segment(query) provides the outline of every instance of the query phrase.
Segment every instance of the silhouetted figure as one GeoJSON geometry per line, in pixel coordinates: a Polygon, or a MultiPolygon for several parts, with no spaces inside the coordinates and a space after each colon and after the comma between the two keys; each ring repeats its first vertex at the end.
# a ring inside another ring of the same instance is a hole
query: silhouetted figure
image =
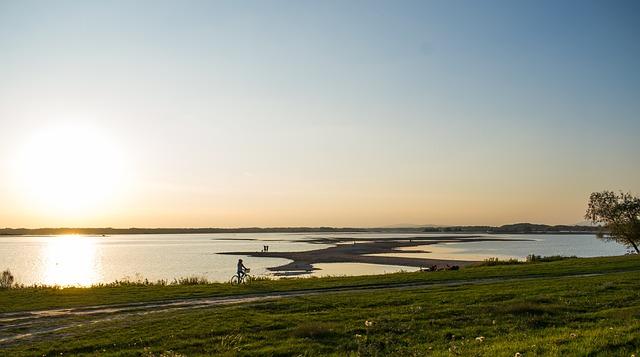
{"type": "Polygon", "coordinates": [[[249,269],[243,265],[243,260],[241,259],[239,259],[237,265],[237,274],[240,279],[243,279],[246,274],[246,271],[249,269]]]}

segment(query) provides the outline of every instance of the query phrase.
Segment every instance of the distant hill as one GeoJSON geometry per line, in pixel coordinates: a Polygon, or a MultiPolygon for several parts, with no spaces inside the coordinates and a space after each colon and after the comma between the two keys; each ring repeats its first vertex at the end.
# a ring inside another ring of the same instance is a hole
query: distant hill
{"type": "Polygon", "coordinates": [[[590,221],[588,221],[584,220],[586,221],[581,221],[575,224],[577,226],[589,226],[596,227],[597,225],[590,221]]]}
{"type": "Polygon", "coordinates": [[[594,226],[570,225],[552,225],[525,223],[518,223],[514,224],[510,224],[497,227],[489,226],[462,226],[425,228],[424,232],[454,232],[477,233],[514,234],[541,233],[594,233],[598,231],[600,227],[594,226]]]}
{"type": "Polygon", "coordinates": [[[526,223],[516,223],[497,227],[489,226],[453,226],[417,225],[396,225],[378,228],[336,227],[274,227],[262,228],[258,227],[236,228],[109,228],[40,228],[36,229],[18,228],[6,228],[0,229],[0,235],[55,235],[72,234],[95,235],[140,234],[187,234],[210,233],[305,233],[336,232],[340,233],[359,232],[410,233],[437,232],[491,233],[498,234],[554,233],[563,234],[588,233],[596,233],[600,227],[577,225],[550,225],[526,223]]]}
{"type": "Polygon", "coordinates": [[[439,227],[439,225],[429,224],[420,224],[400,223],[402,224],[397,224],[384,226],[379,228],[389,229],[398,228],[420,228],[435,227],[439,227]]]}

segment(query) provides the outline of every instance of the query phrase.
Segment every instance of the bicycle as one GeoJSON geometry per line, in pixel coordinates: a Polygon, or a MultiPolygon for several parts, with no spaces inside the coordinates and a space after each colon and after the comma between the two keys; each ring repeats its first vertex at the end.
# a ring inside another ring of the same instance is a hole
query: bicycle
{"type": "Polygon", "coordinates": [[[249,284],[253,278],[249,275],[250,269],[246,269],[244,273],[244,275],[240,276],[237,274],[232,276],[230,280],[230,284],[235,285],[245,284],[249,284]]]}

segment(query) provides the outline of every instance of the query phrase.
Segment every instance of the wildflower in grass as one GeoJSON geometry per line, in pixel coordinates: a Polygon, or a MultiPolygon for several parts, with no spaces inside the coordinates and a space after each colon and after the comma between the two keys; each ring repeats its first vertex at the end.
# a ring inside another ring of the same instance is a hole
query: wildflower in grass
{"type": "Polygon", "coordinates": [[[483,336],[479,336],[474,339],[479,342],[484,342],[485,337],[483,336]]]}
{"type": "Polygon", "coordinates": [[[365,326],[368,327],[372,327],[374,323],[373,322],[373,321],[366,320],[365,322],[365,326]]]}

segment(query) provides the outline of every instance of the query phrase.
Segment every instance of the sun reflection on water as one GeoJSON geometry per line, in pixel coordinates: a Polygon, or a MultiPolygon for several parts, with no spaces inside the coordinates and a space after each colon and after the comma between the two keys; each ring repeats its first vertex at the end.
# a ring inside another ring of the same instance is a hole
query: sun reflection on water
{"type": "Polygon", "coordinates": [[[48,285],[71,286],[88,286],[98,282],[98,275],[96,257],[96,243],[95,238],[70,235],[64,236],[52,237],[47,243],[44,256],[44,283],[48,285]]]}

